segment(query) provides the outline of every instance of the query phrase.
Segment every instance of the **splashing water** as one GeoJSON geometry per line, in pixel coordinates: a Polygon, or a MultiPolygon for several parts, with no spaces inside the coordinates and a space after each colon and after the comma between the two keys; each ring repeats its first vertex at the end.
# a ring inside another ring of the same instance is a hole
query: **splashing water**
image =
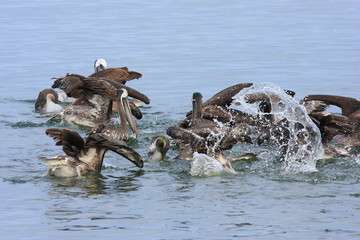
{"type": "Polygon", "coordinates": [[[263,83],[261,84],[256,84],[239,92],[235,97],[231,107],[259,118],[260,126],[255,127],[253,134],[259,136],[265,132],[268,140],[274,141],[278,148],[278,153],[285,164],[284,171],[291,172],[316,171],[316,161],[322,157],[324,152],[322,144],[320,131],[307,114],[305,108],[297,102],[294,98],[287,94],[279,87],[270,83],[263,83]],[[265,100],[271,104],[269,109],[264,108],[264,101],[258,99],[265,100]]]}
{"type": "Polygon", "coordinates": [[[190,174],[193,176],[216,176],[220,174],[225,171],[225,170],[219,161],[204,154],[199,153],[195,152],[193,156],[193,159],[191,163],[190,174]]]}
{"type": "Polygon", "coordinates": [[[216,119],[212,120],[217,124],[217,128],[215,131],[211,129],[208,129],[210,132],[209,136],[206,138],[207,140],[205,144],[206,144],[206,148],[208,149],[207,153],[209,154],[214,153],[217,148],[221,142],[224,137],[228,134],[229,128],[228,129],[229,125],[228,123],[223,123],[219,121],[216,119]]]}

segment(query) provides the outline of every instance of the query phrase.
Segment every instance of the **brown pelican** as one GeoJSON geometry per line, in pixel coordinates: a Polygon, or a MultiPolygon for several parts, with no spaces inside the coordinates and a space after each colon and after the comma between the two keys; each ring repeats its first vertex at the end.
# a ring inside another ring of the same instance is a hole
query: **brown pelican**
{"type": "Polygon", "coordinates": [[[322,135],[322,141],[325,146],[325,151],[327,155],[344,156],[352,155],[351,149],[354,147],[360,146],[360,101],[353,98],[334,95],[308,95],[302,101],[312,119],[319,128],[322,135]],[[335,105],[341,109],[341,114],[337,114],[326,112],[324,111],[331,105],[335,105]]]}
{"type": "Polygon", "coordinates": [[[85,141],[76,131],[65,129],[50,128],[45,131],[47,135],[54,138],[56,145],[61,145],[67,156],[59,156],[51,158],[39,158],[49,167],[47,174],[53,173],[57,176],[66,177],[80,176],[89,171],[93,171],[100,172],[102,167],[104,156],[107,150],[113,151],[121,155],[131,161],[137,166],[141,168],[143,167],[143,162],[141,156],[135,151],[127,146],[127,142],[129,138],[129,134],[127,128],[127,121],[137,136],[137,131],[135,122],[132,117],[127,99],[127,93],[125,89],[120,89],[118,92],[118,97],[117,102],[119,109],[121,125],[117,126],[108,121],[93,128],[85,141]]]}
{"type": "MultiPolygon", "coordinates": [[[[51,119],[57,118],[61,118],[71,123],[93,127],[110,119],[112,112],[112,102],[117,100],[117,90],[121,88],[126,89],[129,95],[142,101],[149,105],[150,100],[143,94],[131,88],[117,82],[103,78],[87,77],[75,74],[68,74],[64,77],[58,78],[54,81],[53,88],[61,88],[67,95],[67,96],[76,98],[76,101],[69,105],[55,116],[51,119]]],[[[134,108],[133,114],[141,112],[133,106],[131,107],[134,108]]],[[[136,114],[137,119],[142,117],[136,114]]]]}
{"type": "Polygon", "coordinates": [[[235,160],[239,160],[244,158],[232,158],[224,154],[222,150],[230,149],[238,142],[242,142],[249,141],[248,133],[246,128],[244,125],[230,126],[223,125],[211,120],[202,118],[203,109],[202,96],[200,93],[194,93],[192,102],[193,104],[192,116],[184,121],[180,121],[178,124],[167,129],[167,134],[175,140],[180,141],[180,144],[183,149],[180,153],[177,158],[184,159],[192,159],[193,152],[204,153],[218,160],[226,170],[232,173],[237,173],[231,166],[231,162],[235,160]]]}
{"type": "Polygon", "coordinates": [[[51,89],[43,89],[39,94],[35,104],[35,109],[37,112],[44,113],[51,113],[58,112],[62,110],[62,106],[57,103],[59,103],[58,96],[57,92],[55,90],[51,89]]]}
{"type": "Polygon", "coordinates": [[[127,67],[111,68],[107,68],[106,60],[102,59],[96,59],[94,64],[94,68],[95,72],[88,77],[96,77],[105,78],[111,80],[116,81],[122,84],[125,84],[127,80],[128,81],[135,79],[141,78],[142,74],[139,73],[134,71],[129,71],[127,67]]]}
{"type": "Polygon", "coordinates": [[[170,145],[170,143],[169,139],[162,135],[157,135],[153,137],[149,145],[147,150],[148,154],[148,157],[150,161],[156,162],[160,161],[164,159],[166,154],[169,149],[170,145]]]}

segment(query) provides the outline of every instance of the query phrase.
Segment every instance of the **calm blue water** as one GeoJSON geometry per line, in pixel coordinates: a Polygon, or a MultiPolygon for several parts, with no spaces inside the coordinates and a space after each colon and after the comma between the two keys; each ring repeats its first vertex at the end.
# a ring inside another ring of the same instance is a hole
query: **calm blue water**
{"type": "MultiPolygon", "coordinates": [[[[336,94],[359,98],[360,80],[360,0],[312,1],[231,1],[143,1],[68,1],[54,2],[41,0],[35,1],[4,0],[1,5],[0,26],[0,60],[2,68],[0,72],[0,135],[0,188],[1,192],[0,223],[1,239],[83,239],[87,238],[110,239],[236,239],[242,237],[249,239],[360,239],[360,160],[351,158],[336,159],[318,167],[318,172],[292,174],[283,172],[281,164],[263,160],[252,163],[238,163],[234,165],[238,175],[223,174],[213,177],[192,177],[189,172],[190,162],[172,159],[178,154],[174,148],[170,149],[166,161],[159,163],[145,162],[145,167],[140,170],[127,161],[111,153],[106,154],[105,167],[100,175],[95,174],[85,178],[65,179],[43,176],[46,169],[37,158],[62,154],[61,148],[55,146],[52,140],[44,134],[46,128],[54,125],[46,123],[48,117],[33,112],[35,100],[40,90],[52,86],[51,77],[64,75],[69,72],[87,75],[93,73],[93,63],[96,58],[106,58],[109,67],[126,66],[143,74],[143,78],[127,83],[151,98],[151,104],[142,108],[144,118],[138,122],[140,137],[130,143],[145,159],[147,146],[152,136],[159,133],[165,134],[165,129],[182,118],[191,107],[190,97],[197,90],[207,99],[218,91],[237,83],[246,82],[271,82],[283,88],[294,90],[298,100],[308,94],[336,94]]],[[[82,136],[86,136],[87,129],[78,129],[82,136]]],[[[238,147],[233,151],[240,153],[244,150],[238,147]]]]}

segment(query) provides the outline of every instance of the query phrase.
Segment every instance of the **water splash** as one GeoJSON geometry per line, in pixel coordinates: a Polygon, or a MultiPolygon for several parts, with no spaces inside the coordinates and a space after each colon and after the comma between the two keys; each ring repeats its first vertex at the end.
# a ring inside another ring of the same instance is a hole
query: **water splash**
{"type": "Polygon", "coordinates": [[[270,83],[264,83],[260,84],[256,84],[239,92],[234,98],[232,108],[248,113],[259,118],[259,125],[252,130],[255,137],[260,137],[265,134],[267,140],[274,142],[276,144],[278,153],[284,162],[284,171],[291,172],[316,171],[316,161],[322,157],[324,152],[322,144],[320,131],[307,114],[305,108],[297,102],[294,98],[287,94],[279,87],[270,83]],[[265,100],[270,103],[270,109],[264,102],[258,99],[265,100]]]}
{"type": "Polygon", "coordinates": [[[223,123],[219,121],[216,119],[212,120],[217,124],[217,128],[215,129],[208,128],[210,129],[208,129],[210,133],[207,137],[206,139],[207,141],[205,142],[208,154],[211,154],[215,152],[215,151],[219,146],[224,137],[227,135],[230,129],[229,128],[229,123],[223,123]]]}
{"type": "Polygon", "coordinates": [[[193,176],[215,176],[219,175],[223,172],[225,171],[225,170],[219,161],[204,154],[197,153],[195,152],[193,156],[193,159],[191,163],[190,174],[193,176]]]}

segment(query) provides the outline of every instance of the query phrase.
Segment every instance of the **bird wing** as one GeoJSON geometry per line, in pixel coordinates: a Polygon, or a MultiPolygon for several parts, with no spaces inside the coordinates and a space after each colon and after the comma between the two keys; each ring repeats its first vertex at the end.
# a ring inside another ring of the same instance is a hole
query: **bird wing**
{"type": "Polygon", "coordinates": [[[120,83],[104,78],[86,78],[82,87],[89,90],[94,92],[94,93],[102,95],[109,98],[114,101],[116,100],[117,94],[117,90],[123,88],[127,90],[129,96],[140,100],[148,104],[150,103],[150,99],[145,95],[132,88],[126,86],[120,83]]]}
{"type": "Polygon", "coordinates": [[[106,137],[104,133],[91,133],[87,139],[86,143],[87,147],[95,146],[98,147],[105,148],[105,149],[113,151],[121,155],[126,158],[137,166],[137,167],[142,168],[143,166],[143,161],[141,157],[136,151],[129,147],[128,147],[124,141],[109,141],[106,137]]]}
{"type": "Polygon", "coordinates": [[[136,151],[129,147],[124,145],[114,145],[109,149],[121,155],[126,158],[137,166],[137,167],[142,168],[143,166],[143,162],[142,158],[136,151]]]}
{"type": "Polygon", "coordinates": [[[242,83],[227,88],[219,92],[212,97],[206,101],[204,102],[204,106],[211,105],[227,106],[228,104],[229,106],[232,101],[234,96],[238,93],[243,89],[249,87],[253,85],[253,83],[242,83]]]}
{"type": "Polygon", "coordinates": [[[76,74],[68,74],[64,77],[56,78],[52,86],[52,88],[58,88],[64,91],[67,95],[69,97],[79,98],[82,94],[82,90],[79,88],[82,86],[83,82],[84,76],[76,74]]]}
{"type": "Polygon", "coordinates": [[[347,116],[351,115],[351,114],[360,109],[360,105],[359,101],[354,98],[332,95],[309,95],[304,99],[307,101],[315,100],[320,101],[322,101],[330,105],[334,105],[340,107],[342,110],[342,115],[347,116]]]}
{"type": "Polygon", "coordinates": [[[56,145],[58,145],[62,146],[63,151],[69,156],[76,157],[78,153],[80,153],[83,148],[84,148],[84,143],[85,145],[83,138],[75,131],[68,129],[48,128],[50,129],[46,129],[46,134],[51,137],[53,138],[56,143],[56,145]]]}
{"type": "Polygon", "coordinates": [[[118,85],[113,81],[103,78],[91,77],[84,79],[82,87],[83,88],[90,91],[94,93],[110,99],[114,101],[116,101],[117,93],[117,91],[121,86],[118,85]]]}
{"type": "Polygon", "coordinates": [[[142,77],[142,76],[140,73],[132,71],[130,71],[125,67],[121,67],[123,68],[110,68],[102,70],[103,71],[96,72],[90,75],[89,77],[98,77],[105,78],[111,80],[116,81],[123,84],[127,81],[135,79],[142,77]]]}

